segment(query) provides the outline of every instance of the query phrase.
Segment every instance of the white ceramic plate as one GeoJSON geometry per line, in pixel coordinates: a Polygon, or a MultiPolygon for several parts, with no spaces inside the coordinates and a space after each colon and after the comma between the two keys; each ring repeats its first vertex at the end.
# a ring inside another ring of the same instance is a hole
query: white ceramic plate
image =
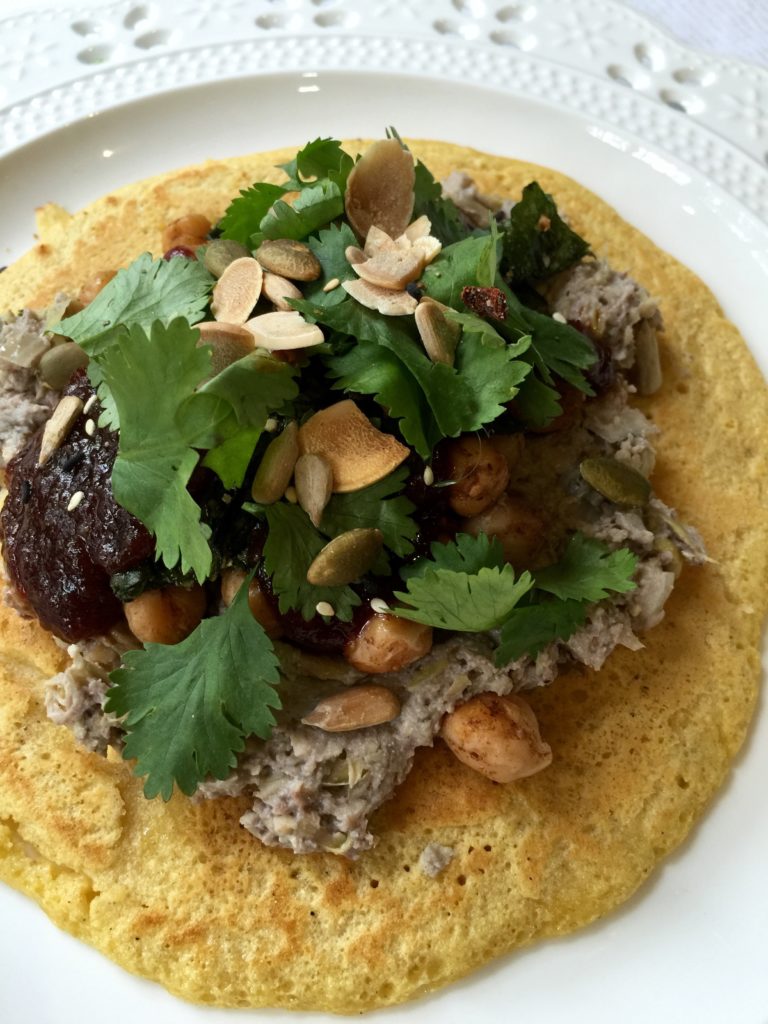
{"type": "MultiPolygon", "coordinates": [[[[124,182],[205,158],[300,143],[319,134],[374,135],[393,122],[403,135],[441,138],[555,166],[595,190],[659,244],[691,267],[710,285],[766,370],[768,366],[764,297],[768,289],[768,227],[694,167],[602,119],[588,118],[504,91],[420,77],[323,71],[264,75],[164,93],[81,120],[0,159],[0,216],[9,258],[31,243],[33,207],[51,199],[74,208],[124,182]]],[[[768,776],[768,720],[762,714],[726,788],[694,835],[629,904],[600,924],[494,964],[465,981],[416,1004],[372,1015],[371,1020],[433,1024],[534,1020],[539,1024],[570,1022],[764,1024],[768,1020],[767,917],[768,818],[763,808],[764,779],[768,776]]],[[[265,1011],[246,1014],[196,1008],[174,1000],[158,987],[129,976],[99,955],[57,931],[32,902],[4,888],[0,894],[0,1020],[12,1024],[29,1021],[68,1024],[134,1024],[138,1020],[168,1024],[224,1024],[237,1020],[321,1022],[332,1018],[265,1011]]],[[[706,145],[727,164],[732,155],[727,144],[712,137],[706,145]]]]}

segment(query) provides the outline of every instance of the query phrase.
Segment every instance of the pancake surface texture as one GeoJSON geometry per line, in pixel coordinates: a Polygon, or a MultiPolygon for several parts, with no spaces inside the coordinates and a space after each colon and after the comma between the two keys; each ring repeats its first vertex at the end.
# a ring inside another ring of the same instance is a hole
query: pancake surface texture
{"type": "MultiPolygon", "coordinates": [[[[759,648],[768,587],[768,390],[750,353],[706,286],[583,187],[553,171],[428,141],[411,146],[438,179],[454,169],[466,169],[484,192],[517,198],[527,182],[537,179],[599,256],[631,275],[658,299],[664,320],[662,391],[639,403],[661,429],[654,490],[702,533],[713,563],[683,570],[661,624],[646,635],[644,651],[617,649],[601,672],[571,672],[529,697],[555,757],[549,770],[509,786],[497,785],[459,764],[442,745],[421,751],[408,780],[372,821],[379,845],[355,863],[330,855],[299,856],[263,846],[238,825],[242,800],[147,802],[129,764],[84,752],[67,729],[48,722],[43,703],[44,683],[66,660],[42,628],[0,608],[0,877],[37,901],[55,922],[127,969],[159,981],[177,995],[200,1003],[356,1012],[402,1001],[445,984],[500,955],[542,937],[565,934],[607,913],[631,895],[661,859],[681,842],[727,775],[755,708],[760,672],[759,648]],[[430,841],[456,848],[456,857],[437,878],[426,878],[418,867],[419,855],[430,841]]],[[[191,210],[216,220],[238,190],[257,180],[281,180],[274,166],[294,156],[288,150],[191,168],[123,188],[72,217],[52,205],[40,211],[40,244],[0,277],[0,309],[45,306],[59,290],[73,291],[98,270],[127,265],[143,250],[158,252],[163,227],[191,210]]]]}

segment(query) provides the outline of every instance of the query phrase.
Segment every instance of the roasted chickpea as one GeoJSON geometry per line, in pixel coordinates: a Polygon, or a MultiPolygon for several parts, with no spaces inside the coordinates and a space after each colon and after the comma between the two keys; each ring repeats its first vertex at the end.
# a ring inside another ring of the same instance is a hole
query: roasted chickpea
{"type": "Polygon", "coordinates": [[[429,653],[432,647],[432,631],[430,627],[391,615],[376,613],[368,620],[358,634],[347,642],[343,652],[346,660],[358,670],[368,674],[377,674],[398,671],[429,653]]]}
{"type": "Polygon", "coordinates": [[[171,222],[163,231],[162,240],[163,249],[168,250],[179,245],[183,245],[193,249],[204,242],[211,229],[211,223],[205,216],[198,214],[187,214],[171,222]]]}
{"type": "Polygon", "coordinates": [[[487,439],[484,443],[489,445],[504,457],[507,463],[510,472],[517,466],[522,456],[525,445],[524,435],[520,433],[508,434],[510,435],[499,434],[487,439]]]}
{"type": "Polygon", "coordinates": [[[552,762],[552,750],[548,743],[542,740],[535,715],[526,701],[515,695],[501,696],[491,693],[485,693],[474,697],[444,717],[440,734],[453,753],[461,762],[496,782],[507,783],[530,776],[547,767],[552,762]]]}
{"type": "Polygon", "coordinates": [[[146,591],[134,600],[123,605],[129,628],[138,641],[144,643],[177,644],[186,638],[201,622],[206,608],[206,598],[202,587],[196,584],[191,587],[172,586],[146,591]]]}
{"type": "MultiPolygon", "coordinates": [[[[269,637],[273,639],[279,638],[283,632],[282,624],[277,614],[274,610],[258,581],[254,578],[250,583],[248,597],[250,609],[253,616],[262,626],[269,637]]],[[[229,569],[224,572],[221,579],[221,594],[223,602],[226,606],[230,605],[246,579],[247,574],[241,570],[229,569]]]]}
{"type": "Polygon", "coordinates": [[[472,435],[467,435],[447,444],[445,448],[445,468],[448,478],[455,481],[448,489],[448,498],[451,508],[461,516],[476,516],[494,503],[505,490],[509,481],[509,467],[503,454],[488,441],[472,435]]]}
{"type": "Polygon", "coordinates": [[[506,560],[516,566],[526,567],[540,550],[544,541],[544,526],[541,519],[524,499],[514,494],[504,494],[489,508],[480,514],[465,520],[462,526],[463,531],[473,536],[484,533],[499,540],[502,546],[506,560]]]}

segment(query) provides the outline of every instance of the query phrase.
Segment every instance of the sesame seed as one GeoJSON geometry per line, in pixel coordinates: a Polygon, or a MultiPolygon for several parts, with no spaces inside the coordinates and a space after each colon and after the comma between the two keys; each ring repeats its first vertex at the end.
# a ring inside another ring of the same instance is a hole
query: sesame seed
{"type": "Polygon", "coordinates": [[[221,500],[223,504],[228,505],[232,502],[232,497],[229,493],[222,494],[221,500]]]}
{"type": "Polygon", "coordinates": [[[89,418],[86,422],[85,427],[85,433],[90,437],[94,436],[96,429],[96,425],[93,419],[89,418]]]}
{"type": "Polygon", "coordinates": [[[567,323],[566,319],[560,312],[556,312],[552,314],[552,319],[559,323],[567,323]]]}
{"type": "Polygon", "coordinates": [[[370,607],[373,612],[381,614],[384,614],[390,611],[390,608],[386,601],[377,597],[370,600],[370,607]]]}
{"type": "Polygon", "coordinates": [[[423,473],[423,481],[426,486],[430,486],[434,484],[434,472],[430,466],[426,466],[423,473]]]}
{"type": "Polygon", "coordinates": [[[97,401],[97,395],[93,393],[87,401],[83,409],[83,414],[87,415],[91,410],[97,401]]]}
{"type": "Polygon", "coordinates": [[[341,283],[338,278],[332,278],[323,286],[322,291],[326,293],[331,291],[338,287],[341,283]]]}
{"type": "Polygon", "coordinates": [[[291,485],[286,490],[284,495],[287,501],[293,504],[296,504],[298,500],[296,488],[291,485]]]}
{"type": "Polygon", "coordinates": [[[321,601],[316,606],[316,610],[317,614],[326,617],[331,617],[335,615],[335,610],[329,602],[321,601]]]}
{"type": "Polygon", "coordinates": [[[85,496],[83,491],[76,491],[71,497],[67,507],[67,511],[70,512],[74,511],[80,504],[83,500],[85,496]]]}
{"type": "Polygon", "coordinates": [[[276,418],[271,417],[266,420],[264,428],[266,432],[275,432],[278,426],[278,422],[276,418]]]}

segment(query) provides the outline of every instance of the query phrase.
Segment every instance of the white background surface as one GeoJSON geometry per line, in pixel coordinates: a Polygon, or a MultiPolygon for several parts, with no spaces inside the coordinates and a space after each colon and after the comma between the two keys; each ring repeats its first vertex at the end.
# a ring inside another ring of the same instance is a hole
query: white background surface
{"type": "MultiPolygon", "coordinates": [[[[46,195],[74,208],[121,182],[211,155],[269,147],[322,133],[356,135],[391,121],[391,109],[398,109],[398,127],[405,134],[455,138],[493,151],[513,144],[514,154],[556,166],[585,182],[708,281],[768,369],[764,297],[768,290],[768,229],[692,168],[595,116],[590,121],[496,91],[479,98],[473,88],[409,80],[400,73],[385,81],[357,74],[355,79],[323,72],[313,93],[303,93],[299,74],[254,80],[246,87],[225,82],[193,93],[173,93],[91,118],[1,161],[0,217],[4,245],[21,248],[28,242],[29,214],[44,187],[56,193],[46,195]],[[496,126],[504,118],[517,125],[513,141],[500,142],[496,126]]],[[[762,715],[728,786],[687,844],[625,909],[586,931],[494,965],[465,982],[420,1003],[367,1018],[389,1024],[462,1024],[474,1020],[496,1024],[516,1019],[546,1024],[767,1024],[768,982],[765,966],[768,943],[768,818],[764,811],[764,781],[768,776],[768,723],[762,715]]],[[[174,1000],[156,986],[129,977],[93,951],[57,932],[29,901],[5,889],[0,892],[0,1023],[5,1024],[136,1024],[212,1024],[328,1021],[322,1016],[265,1012],[238,1014],[194,1008],[174,1000]]],[[[0,1],[0,15],[12,8],[0,1]]],[[[14,41],[5,37],[6,55],[14,41]]]]}

